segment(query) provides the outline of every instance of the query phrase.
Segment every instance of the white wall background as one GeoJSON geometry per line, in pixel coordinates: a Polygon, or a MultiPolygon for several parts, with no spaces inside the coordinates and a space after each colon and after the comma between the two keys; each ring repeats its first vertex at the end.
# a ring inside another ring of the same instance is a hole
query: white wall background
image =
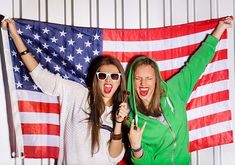
{"type": "MultiPolygon", "coordinates": [[[[0,14],[6,15],[10,17],[21,18],[45,21],[56,23],[87,27],[114,28],[152,28],[179,24],[208,19],[216,18],[229,15],[235,15],[235,4],[234,0],[0,0],[0,14]]],[[[28,159],[11,158],[7,120],[6,111],[5,95],[4,90],[2,77],[1,62],[0,60],[0,144],[0,165],[50,165],[54,164],[54,160],[28,159]]],[[[229,144],[194,152],[192,154],[192,165],[235,165],[235,144],[229,144]]],[[[232,90],[230,97],[232,105],[233,117],[235,119],[235,105],[234,61],[234,43],[235,33],[234,28],[229,30],[229,50],[231,86],[232,90]]],[[[0,43],[0,48],[2,47],[2,43],[0,43]]],[[[232,123],[235,125],[235,121],[232,123]]]]}

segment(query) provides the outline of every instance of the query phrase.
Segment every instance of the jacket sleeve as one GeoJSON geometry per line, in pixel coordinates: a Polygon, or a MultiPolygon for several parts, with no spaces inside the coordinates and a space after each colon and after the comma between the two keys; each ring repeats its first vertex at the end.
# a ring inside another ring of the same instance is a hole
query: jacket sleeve
{"type": "Polygon", "coordinates": [[[86,88],[79,84],[79,83],[68,80],[63,79],[59,74],[54,74],[50,72],[46,69],[43,69],[41,65],[39,64],[30,74],[35,84],[41,89],[43,93],[53,96],[61,96],[65,90],[66,88],[68,92],[69,91],[73,91],[73,89],[75,89],[79,88],[79,89],[81,92],[85,90],[85,89],[86,88]]]}
{"type": "Polygon", "coordinates": [[[218,39],[211,35],[208,35],[206,39],[202,44],[198,50],[192,55],[190,59],[183,68],[180,72],[170,79],[167,83],[169,88],[179,95],[184,102],[186,103],[196,83],[204,71],[208,63],[209,64],[213,58],[215,53],[215,49],[218,42],[218,39]]]}
{"type": "Polygon", "coordinates": [[[138,158],[135,158],[132,152],[131,153],[131,159],[134,165],[145,165],[154,164],[154,151],[151,150],[153,149],[143,144],[142,145],[143,149],[143,153],[142,157],[138,158]]]}

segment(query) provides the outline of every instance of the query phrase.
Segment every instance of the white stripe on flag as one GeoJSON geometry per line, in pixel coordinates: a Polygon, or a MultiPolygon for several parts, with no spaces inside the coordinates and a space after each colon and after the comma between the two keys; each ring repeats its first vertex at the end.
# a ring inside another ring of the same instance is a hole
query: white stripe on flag
{"type": "MultiPolygon", "coordinates": [[[[203,75],[208,74],[219,71],[223,70],[228,69],[228,61],[226,58],[225,60],[221,60],[212,62],[213,63],[208,64],[203,74],[203,75]]],[[[162,72],[163,71],[174,69],[177,69],[183,65],[179,66],[178,61],[178,59],[181,59],[179,58],[174,60],[175,61],[174,65],[168,66],[170,61],[171,64],[173,62],[171,62],[172,60],[168,60],[168,63],[164,63],[164,61],[159,61],[157,62],[159,66],[159,68],[162,72]]],[[[122,62],[122,65],[125,70],[126,68],[128,63],[126,62],[122,62]]],[[[183,58],[187,58],[189,57],[180,58],[182,59],[183,60],[179,62],[181,63],[185,63],[185,59],[183,58]]]]}
{"type": "Polygon", "coordinates": [[[103,43],[103,51],[122,52],[139,52],[154,51],[158,51],[163,50],[176,48],[186,46],[195,44],[199,43],[204,39],[206,35],[211,33],[212,31],[213,30],[208,30],[202,32],[184,36],[173,38],[161,40],[143,41],[108,41],[104,40],[103,43]]]}
{"type": "Polygon", "coordinates": [[[128,64],[127,62],[121,62],[121,63],[123,67],[125,71],[128,64]]]}
{"type": "MultiPolygon", "coordinates": [[[[160,61],[157,62],[159,66],[160,71],[164,71],[178,69],[182,67],[188,59],[189,56],[184,56],[186,57],[177,58],[168,60],[160,61]]],[[[212,67],[210,65],[217,65],[217,63],[219,63],[223,61],[225,64],[225,66],[227,62],[227,58],[226,60],[222,60],[216,61],[212,63],[208,64],[207,68],[208,66],[209,68],[204,71],[206,71],[212,67]]],[[[219,71],[219,67],[218,69],[217,66],[216,67],[214,66],[214,69],[217,69],[214,71],[219,71]]]]}
{"type": "Polygon", "coordinates": [[[213,62],[207,65],[207,66],[203,74],[203,75],[212,73],[214,72],[223,70],[228,69],[228,59],[224,59],[226,60],[221,60],[213,62]]]}
{"type": "MultiPolygon", "coordinates": [[[[1,59],[5,59],[6,68],[7,74],[7,79],[9,85],[9,89],[10,93],[6,94],[10,96],[10,100],[7,101],[11,101],[12,120],[13,120],[15,135],[11,134],[10,136],[15,136],[15,141],[14,143],[15,145],[11,152],[15,152],[15,155],[19,157],[22,157],[22,154],[20,153],[24,153],[24,148],[22,132],[21,125],[20,117],[19,112],[19,108],[17,102],[18,101],[17,94],[14,92],[16,91],[15,80],[13,70],[12,62],[12,58],[10,50],[9,43],[8,33],[6,29],[5,30],[1,28],[2,34],[3,43],[0,45],[3,46],[4,52],[4,57],[6,57],[1,59]]],[[[8,132],[10,133],[11,132],[12,134],[12,131],[8,132]]]]}
{"type": "Polygon", "coordinates": [[[183,66],[188,59],[189,56],[184,56],[186,57],[183,57],[172,59],[162,61],[158,61],[158,64],[160,71],[164,71],[168,70],[177,69],[183,66]]]}
{"type": "Polygon", "coordinates": [[[24,145],[25,146],[46,146],[59,147],[59,136],[51,135],[23,135],[24,145]]]}
{"type": "Polygon", "coordinates": [[[59,125],[59,116],[58,114],[46,113],[27,112],[20,112],[21,120],[22,123],[27,124],[25,123],[36,124],[50,124],[59,125]]]}
{"type": "MultiPolygon", "coordinates": [[[[177,58],[161,61],[159,61],[157,62],[159,66],[159,69],[162,71],[170,70],[174,69],[178,69],[185,65],[185,62],[188,60],[189,56],[185,56],[183,57],[177,58]]],[[[227,61],[227,59],[225,60],[221,60],[213,62],[214,63],[220,62],[223,61],[227,61]]],[[[211,65],[213,63],[209,64],[208,65],[207,67],[211,65]]],[[[207,71],[209,69],[211,68],[209,68],[204,71],[207,71]]],[[[214,67],[217,68],[217,67],[218,66],[214,67]]],[[[222,50],[221,48],[220,50],[222,50]]],[[[218,72],[218,69],[217,70],[218,72]]]]}
{"type": "Polygon", "coordinates": [[[203,117],[214,114],[225,111],[230,110],[230,106],[228,100],[224,101],[218,102],[211,104],[207,105],[196,108],[191,109],[187,111],[187,115],[188,121],[193,120],[198,118],[203,117]]]}
{"type": "Polygon", "coordinates": [[[227,38],[225,39],[221,39],[217,45],[216,47],[216,51],[221,50],[227,49],[227,38]]]}
{"type": "Polygon", "coordinates": [[[56,97],[50,96],[40,92],[31,91],[27,90],[16,90],[17,92],[17,96],[19,101],[33,101],[38,102],[53,103],[58,103],[58,98],[56,97]]]}
{"type": "Polygon", "coordinates": [[[214,93],[225,90],[228,90],[229,89],[228,84],[229,83],[228,80],[224,80],[222,81],[214,82],[212,83],[197,87],[195,91],[193,91],[190,97],[188,102],[192,101],[190,100],[201,96],[202,96],[214,93]]]}
{"type": "Polygon", "coordinates": [[[232,125],[232,121],[230,120],[231,121],[227,121],[218,123],[208,126],[193,130],[189,131],[189,136],[190,141],[193,141],[198,139],[203,138],[214,135],[228,131],[231,131],[232,130],[231,125],[232,125]]]}

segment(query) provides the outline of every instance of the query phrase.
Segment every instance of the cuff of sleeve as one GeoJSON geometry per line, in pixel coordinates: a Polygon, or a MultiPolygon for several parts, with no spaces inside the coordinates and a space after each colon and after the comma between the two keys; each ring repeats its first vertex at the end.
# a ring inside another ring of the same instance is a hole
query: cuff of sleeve
{"type": "Polygon", "coordinates": [[[39,74],[37,73],[41,73],[39,72],[43,69],[41,65],[42,64],[37,64],[39,65],[35,68],[34,69],[34,70],[29,73],[31,76],[31,77],[35,77],[39,74]]]}
{"type": "Polygon", "coordinates": [[[215,37],[211,35],[208,35],[205,41],[205,42],[209,43],[212,47],[216,47],[217,43],[218,45],[219,40],[215,37]]]}
{"type": "Polygon", "coordinates": [[[144,155],[144,151],[143,154],[140,158],[135,158],[133,154],[133,152],[131,152],[131,156],[132,162],[139,163],[137,162],[142,162],[144,155]]]}

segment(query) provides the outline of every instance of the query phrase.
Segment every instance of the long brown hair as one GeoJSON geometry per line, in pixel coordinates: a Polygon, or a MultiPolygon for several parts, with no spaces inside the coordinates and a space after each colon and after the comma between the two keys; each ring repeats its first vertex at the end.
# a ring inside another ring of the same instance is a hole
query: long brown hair
{"type": "Polygon", "coordinates": [[[102,98],[101,92],[99,88],[98,87],[98,80],[96,77],[96,72],[99,71],[99,68],[104,65],[115,65],[121,74],[121,79],[120,84],[113,96],[112,98],[113,102],[112,119],[114,125],[114,123],[115,115],[120,103],[122,102],[123,92],[126,88],[126,82],[124,70],[120,62],[115,58],[108,56],[103,56],[95,62],[93,66],[92,65],[93,71],[91,77],[92,77],[92,81],[91,86],[89,92],[89,103],[91,111],[89,117],[90,126],[91,130],[91,149],[92,155],[97,152],[98,152],[100,147],[99,138],[100,129],[101,123],[100,119],[105,109],[105,104],[102,98]]]}
{"type": "Polygon", "coordinates": [[[146,57],[147,58],[142,59],[138,61],[133,65],[133,69],[134,73],[134,75],[136,70],[139,66],[143,65],[147,65],[151,66],[154,70],[156,77],[155,89],[152,97],[148,107],[146,107],[141,99],[135,91],[135,96],[136,104],[138,111],[145,115],[150,116],[156,117],[161,115],[160,100],[161,97],[164,92],[164,91],[160,84],[161,78],[160,79],[160,74],[155,62],[152,60],[146,57]]]}

